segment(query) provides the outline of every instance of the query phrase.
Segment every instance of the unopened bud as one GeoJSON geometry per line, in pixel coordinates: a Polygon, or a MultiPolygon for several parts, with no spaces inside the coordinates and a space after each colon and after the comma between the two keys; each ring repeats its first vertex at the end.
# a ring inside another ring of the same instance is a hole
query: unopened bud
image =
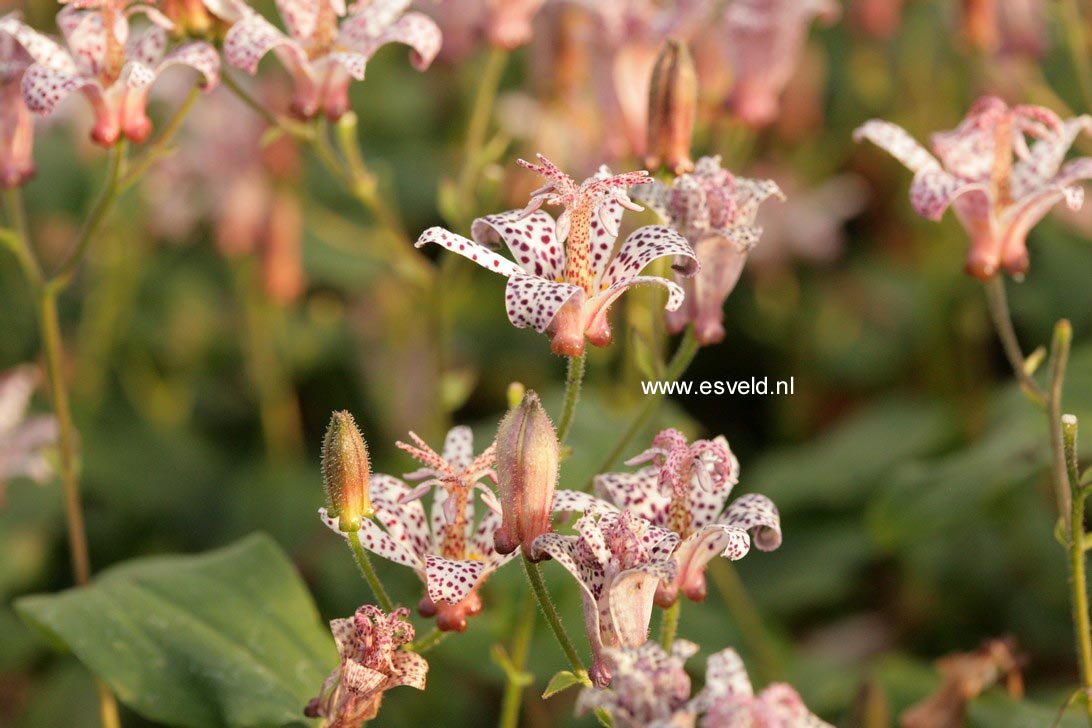
{"type": "Polygon", "coordinates": [[[496,552],[509,554],[522,545],[526,556],[535,559],[531,546],[536,537],[551,530],[550,520],[559,468],[559,446],[555,430],[536,393],[528,390],[518,406],[511,409],[499,425],[496,441],[496,469],[498,477],[497,489],[501,505],[502,523],[494,536],[496,552]]]}
{"type": "Polygon", "coordinates": [[[662,164],[676,174],[680,174],[691,171],[694,166],[690,156],[691,139],[696,115],[698,84],[693,60],[685,44],[677,39],[668,39],[664,45],[655,63],[650,88],[648,122],[648,156],[645,162],[649,168],[657,168],[662,164]]]}
{"type": "Polygon", "coordinates": [[[361,527],[363,518],[369,518],[375,514],[369,498],[370,467],[366,444],[351,414],[346,411],[340,411],[333,414],[324,439],[322,453],[322,468],[329,516],[339,518],[339,527],[342,532],[358,531],[361,527]]]}

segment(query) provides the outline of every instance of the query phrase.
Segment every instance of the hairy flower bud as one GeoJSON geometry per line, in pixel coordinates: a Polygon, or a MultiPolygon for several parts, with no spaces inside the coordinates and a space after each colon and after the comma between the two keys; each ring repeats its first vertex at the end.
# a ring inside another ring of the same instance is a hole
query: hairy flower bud
{"type": "Polygon", "coordinates": [[[652,169],[662,164],[677,175],[693,170],[694,164],[690,157],[690,147],[696,112],[698,89],[697,77],[693,61],[685,43],[676,39],[668,39],[656,60],[651,79],[648,116],[648,155],[644,163],[652,169]]]}
{"type": "Polygon", "coordinates": [[[559,466],[559,446],[555,430],[536,393],[529,389],[518,406],[511,409],[499,425],[496,442],[496,469],[498,477],[497,489],[501,504],[502,523],[494,536],[495,549],[502,554],[509,554],[522,545],[526,556],[532,557],[531,545],[536,537],[551,530],[550,521],[559,466]]]}
{"type": "Polygon", "coordinates": [[[370,465],[366,444],[351,414],[345,410],[333,414],[324,439],[322,453],[322,470],[328,506],[328,514],[339,519],[339,527],[342,532],[359,531],[363,518],[369,518],[375,514],[369,498],[370,465]]]}

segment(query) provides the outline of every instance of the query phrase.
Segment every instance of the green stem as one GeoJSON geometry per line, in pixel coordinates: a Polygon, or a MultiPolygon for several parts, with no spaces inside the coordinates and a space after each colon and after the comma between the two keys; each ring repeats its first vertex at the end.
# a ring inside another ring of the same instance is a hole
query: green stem
{"type": "Polygon", "coordinates": [[[498,724],[499,728],[517,728],[522,698],[526,685],[516,678],[516,673],[522,673],[527,662],[535,620],[535,601],[529,593],[525,597],[523,610],[520,615],[515,631],[510,655],[512,674],[508,675],[501,708],[501,716],[498,724]]]}
{"type": "Polygon", "coordinates": [[[470,113],[464,150],[463,164],[458,181],[459,199],[466,200],[472,196],[475,180],[482,166],[481,153],[485,145],[486,136],[501,78],[510,53],[502,49],[494,47],[490,51],[481,74],[473,104],[470,113]]]}
{"type": "Polygon", "coordinates": [[[1046,406],[1047,396],[1027,371],[1027,362],[1015,333],[1002,277],[998,274],[984,285],[990,315],[1007,358],[1022,389],[1029,398],[1040,406],[1046,406]]]}
{"type": "Polygon", "coordinates": [[[314,131],[307,125],[284,117],[275,113],[254,97],[247,91],[228,73],[224,72],[220,75],[222,84],[253,111],[264,118],[269,125],[301,141],[309,143],[313,141],[314,131]]]}
{"type": "Polygon", "coordinates": [[[711,577],[742,636],[744,642],[756,661],[756,670],[765,683],[771,681],[779,677],[781,661],[776,643],[766,628],[760,613],[750,597],[733,564],[726,559],[718,558],[710,562],[707,572],[711,577]]]}
{"type": "Polygon", "coordinates": [[[244,315],[244,354],[249,375],[255,389],[263,435],[268,453],[275,458],[299,455],[303,450],[303,426],[297,397],[277,351],[276,334],[279,329],[278,311],[264,291],[253,268],[248,261],[242,261],[236,268],[237,289],[244,315]]]}
{"type": "Polygon", "coordinates": [[[1050,389],[1047,401],[1047,412],[1051,444],[1053,479],[1059,515],[1068,531],[1070,524],[1073,505],[1071,489],[1067,473],[1062,422],[1062,392],[1072,336],[1072,328],[1069,321],[1063,319],[1056,324],[1051,346],[1050,365],[1050,389]]]}
{"type": "MultiPolygon", "coordinates": [[[[641,433],[652,419],[665,395],[661,391],[647,396],[644,404],[595,472],[600,473],[609,472],[622,456],[634,438],[641,433]]],[[[665,381],[674,382],[687,370],[699,351],[700,348],[692,327],[687,329],[679,346],[665,372],[665,381]]]]}
{"type": "Polygon", "coordinates": [[[557,436],[559,443],[563,444],[568,435],[572,425],[584,378],[587,354],[585,350],[578,357],[568,357],[566,382],[562,413],[559,419],[557,430],[557,436]]]}
{"type": "Polygon", "coordinates": [[[1092,626],[1090,622],[1086,576],[1086,562],[1084,544],[1084,522],[1085,502],[1089,492],[1080,486],[1077,459],[1077,419],[1067,415],[1065,421],[1059,420],[1062,435],[1067,482],[1072,494],[1068,551],[1070,559],[1071,578],[1070,582],[1074,625],[1081,679],[1087,716],[1092,725],[1092,626]]]}
{"type": "Polygon", "coordinates": [[[523,561],[526,574],[535,598],[570,665],[573,671],[585,686],[591,686],[591,681],[580,657],[566,632],[563,624],[550,598],[539,567],[524,556],[523,561]]]}
{"type": "Polygon", "coordinates": [[[22,198],[19,188],[10,188],[4,190],[4,200],[13,229],[6,229],[0,230],[0,241],[16,258],[32,287],[36,290],[42,286],[43,275],[39,262],[29,247],[29,232],[22,198]]]}
{"type": "Polygon", "coordinates": [[[155,162],[169,153],[168,146],[181,127],[190,110],[201,94],[201,89],[199,85],[195,85],[171,118],[166,124],[157,138],[137,159],[133,161],[129,169],[120,182],[120,190],[124,191],[137,182],[155,162]]]}
{"type": "Polygon", "coordinates": [[[660,640],[661,644],[666,651],[670,652],[671,648],[676,636],[681,608],[681,598],[673,603],[668,609],[664,611],[661,626],[661,636],[660,640]]]}
{"type": "Polygon", "coordinates": [[[348,540],[360,570],[371,589],[381,608],[388,614],[393,611],[394,606],[378,577],[371,563],[370,558],[360,542],[359,531],[348,532],[348,540]]]}
{"type": "Polygon", "coordinates": [[[63,290],[67,286],[84,256],[92,240],[104,221],[120,190],[120,182],[127,144],[123,140],[118,142],[112,147],[106,181],[98,199],[85,222],[70,253],[54,274],[50,276],[46,285],[50,290],[57,291],[63,290]]]}
{"type": "Polygon", "coordinates": [[[446,639],[451,634],[450,632],[442,631],[437,628],[433,628],[428,634],[421,638],[406,646],[405,649],[421,654],[428,652],[446,639]]]}

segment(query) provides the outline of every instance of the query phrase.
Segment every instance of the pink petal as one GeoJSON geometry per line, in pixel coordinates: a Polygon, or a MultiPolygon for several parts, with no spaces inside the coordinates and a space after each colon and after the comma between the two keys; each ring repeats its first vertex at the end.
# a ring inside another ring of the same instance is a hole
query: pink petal
{"type": "Polygon", "coordinates": [[[259,62],[267,53],[276,48],[283,48],[298,67],[305,67],[308,62],[306,51],[295,41],[287,36],[261,16],[252,11],[242,20],[232,25],[224,40],[224,57],[230,65],[240,68],[253,76],[257,71],[259,62]]]}
{"type": "Polygon", "coordinates": [[[580,552],[579,539],[571,536],[564,536],[554,533],[547,533],[536,538],[533,545],[534,551],[548,554],[572,575],[580,585],[582,589],[593,602],[601,595],[605,579],[605,575],[601,569],[586,568],[578,561],[580,552]]]}
{"type": "Polygon", "coordinates": [[[552,511],[557,512],[569,512],[582,513],[588,510],[596,509],[602,511],[609,511],[614,509],[613,505],[581,491],[563,490],[556,491],[552,511]]]}
{"type": "Polygon", "coordinates": [[[288,31],[294,38],[306,41],[310,40],[316,31],[319,14],[325,0],[276,0],[277,9],[288,31]]]}
{"type": "Polygon", "coordinates": [[[558,312],[567,301],[573,300],[579,305],[582,301],[584,294],[583,289],[568,283],[561,283],[519,273],[510,275],[505,294],[506,312],[511,323],[518,328],[531,328],[540,333],[546,332],[555,318],[558,312]]]}
{"type": "Polygon", "coordinates": [[[1037,141],[1032,147],[1027,158],[1017,160],[1013,167],[1010,183],[1013,197],[1019,198],[1031,187],[1056,175],[1069,149],[1081,131],[1092,131],[1092,116],[1083,115],[1063,122],[1061,134],[1050,135],[1037,141]]]}
{"type": "Polygon", "coordinates": [[[670,496],[661,492],[658,479],[658,469],[654,467],[647,467],[633,473],[611,473],[599,475],[594,478],[595,492],[608,497],[618,508],[630,511],[656,525],[665,526],[670,508],[670,496]]]}
{"type": "Polygon", "coordinates": [[[727,509],[718,521],[722,524],[739,528],[750,532],[757,548],[763,551],[770,551],[779,547],[782,540],[779,513],[774,503],[768,498],[759,494],[746,494],[734,501],[727,509]]]}
{"type": "Polygon", "coordinates": [[[473,458],[473,432],[469,426],[455,426],[447,433],[442,453],[442,458],[459,470],[464,470],[470,463],[473,458]]]}
{"type": "Polygon", "coordinates": [[[656,284],[668,289],[668,297],[664,307],[669,311],[676,311],[682,304],[685,297],[684,289],[673,281],[653,276],[636,276],[618,280],[607,289],[593,297],[586,305],[587,322],[586,327],[590,337],[594,335],[599,336],[606,331],[606,343],[610,341],[608,315],[611,305],[629,288],[637,285],[656,284]]]}
{"type": "Polygon", "coordinates": [[[432,227],[423,232],[414,245],[419,248],[430,243],[434,243],[471,260],[492,271],[508,277],[515,275],[522,275],[523,271],[518,265],[502,257],[480,244],[439,227],[432,227]]]}
{"type": "Polygon", "coordinates": [[[68,74],[41,64],[34,64],[24,73],[21,84],[24,100],[31,111],[42,115],[51,113],[57,105],[72,92],[87,86],[97,86],[97,82],[82,76],[68,74]]]}
{"type": "Polygon", "coordinates": [[[178,46],[170,52],[156,68],[156,75],[162,74],[167,68],[176,65],[188,66],[198,71],[203,77],[203,86],[206,91],[210,91],[218,85],[220,70],[220,57],[213,46],[204,42],[190,42],[178,46]]]}
{"type": "Polygon", "coordinates": [[[8,370],[0,376],[0,433],[10,432],[24,417],[32,395],[39,381],[38,369],[31,365],[23,365],[8,370]]]}
{"type": "MultiPolygon", "coordinates": [[[[81,73],[92,75],[98,74],[104,69],[106,61],[105,55],[109,40],[102,16],[99,12],[82,12],[70,7],[61,11],[57,17],[58,25],[64,35],[69,52],[78,65],[81,73]]],[[[118,17],[123,26],[123,30],[128,31],[124,17],[118,17]]]]}
{"type": "Polygon", "coordinates": [[[426,559],[425,574],[428,596],[435,603],[457,604],[467,597],[476,586],[485,568],[485,564],[481,561],[467,560],[452,560],[430,554],[426,559]]]}
{"type": "Polygon", "coordinates": [[[163,57],[168,41],[167,32],[158,27],[152,27],[145,32],[129,41],[126,48],[126,60],[139,62],[149,67],[155,67],[163,57]]]}
{"type": "Polygon", "coordinates": [[[656,590],[659,583],[671,581],[675,574],[675,566],[672,562],[647,563],[621,573],[611,582],[609,598],[611,620],[618,636],[620,642],[623,646],[636,647],[646,642],[656,590]]]}
{"type": "Polygon", "coordinates": [[[665,226],[645,226],[633,232],[623,243],[620,249],[605,271],[602,280],[602,286],[612,287],[616,284],[628,280],[632,280],[651,262],[664,256],[676,256],[673,268],[683,276],[692,276],[698,271],[699,263],[690,244],[676,231],[665,226]]]}
{"type": "Polygon", "coordinates": [[[78,75],[78,70],[75,62],[65,49],[47,36],[39,33],[22,22],[13,14],[9,14],[0,19],[0,33],[11,35],[35,62],[51,70],[68,75],[78,75]]]}
{"type": "MultiPolygon", "coordinates": [[[[589,250],[592,280],[598,282],[604,279],[604,272],[612,260],[612,256],[619,229],[620,223],[625,211],[622,205],[617,200],[608,200],[599,207],[597,215],[593,217],[589,225],[589,250]]],[[[633,188],[637,191],[648,185],[640,185],[633,188]]]]}
{"type": "Polygon", "coordinates": [[[417,653],[401,650],[392,654],[392,660],[394,667],[394,673],[389,679],[392,686],[407,686],[422,690],[426,688],[426,677],[428,669],[428,664],[425,658],[417,653]]]}
{"type": "Polygon", "coordinates": [[[501,240],[506,244],[513,258],[528,275],[553,280],[564,278],[564,263],[563,248],[555,236],[555,220],[547,213],[540,210],[519,218],[520,211],[511,211],[476,219],[472,226],[472,238],[479,243],[495,248],[501,240]]]}
{"type": "Polygon", "coordinates": [[[706,685],[701,692],[710,696],[717,695],[734,695],[744,697],[754,696],[753,688],[742,660],[734,649],[729,648],[710,655],[707,661],[706,678],[706,685]]]}
{"type": "Polygon", "coordinates": [[[916,174],[928,170],[939,169],[939,163],[930,153],[899,126],[883,120],[870,120],[855,130],[853,136],[855,141],[868,140],[885,150],[916,174]]]}
{"type": "Polygon", "coordinates": [[[921,172],[916,175],[911,185],[910,196],[912,206],[917,213],[928,219],[936,221],[941,219],[945,211],[956,199],[969,193],[990,194],[987,184],[976,182],[968,182],[952,175],[938,168],[921,172]]]}
{"type": "Polygon", "coordinates": [[[378,28],[374,18],[366,13],[354,14],[341,25],[339,40],[341,44],[370,59],[381,46],[395,42],[411,46],[411,63],[418,71],[427,69],[439,51],[442,43],[442,35],[440,29],[432,19],[420,13],[410,12],[385,27],[378,28]]]}

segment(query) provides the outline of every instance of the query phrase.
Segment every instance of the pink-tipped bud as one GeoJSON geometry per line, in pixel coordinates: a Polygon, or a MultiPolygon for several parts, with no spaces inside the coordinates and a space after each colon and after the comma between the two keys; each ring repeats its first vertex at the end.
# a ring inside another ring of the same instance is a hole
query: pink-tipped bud
{"type": "Polygon", "coordinates": [[[698,85],[696,70],[691,56],[685,44],[677,39],[668,39],[656,59],[650,86],[646,167],[657,168],[662,164],[676,175],[692,171],[694,166],[689,154],[697,107],[698,85]]]}
{"type": "Polygon", "coordinates": [[[556,432],[536,393],[528,390],[519,405],[511,409],[499,425],[496,441],[496,469],[498,477],[497,489],[501,505],[502,523],[494,535],[495,549],[502,554],[509,554],[522,545],[527,558],[535,558],[531,545],[535,538],[551,530],[550,519],[558,475],[559,459],[559,445],[556,432]]]}
{"type": "Polygon", "coordinates": [[[322,453],[322,468],[329,516],[339,518],[339,527],[342,532],[359,531],[363,519],[373,517],[374,511],[369,496],[370,467],[367,446],[351,414],[346,411],[340,411],[333,414],[324,439],[322,453]]]}

